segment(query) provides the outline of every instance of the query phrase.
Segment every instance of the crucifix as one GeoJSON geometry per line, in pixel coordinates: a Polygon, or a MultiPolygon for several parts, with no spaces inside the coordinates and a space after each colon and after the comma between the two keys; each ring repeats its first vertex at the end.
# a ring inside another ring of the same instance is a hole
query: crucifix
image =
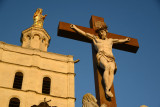
{"type": "Polygon", "coordinates": [[[91,43],[92,43],[93,64],[94,66],[94,74],[95,82],[96,96],[99,105],[106,104],[107,106],[108,107],[114,107],[118,106],[116,104],[115,94],[113,84],[112,86],[113,82],[114,74],[116,70],[116,66],[114,57],[112,53],[112,46],[113,44],[113,48],[122,50],[134,53],[136,53],[139,47],[137,39],[127,37],[111,33],[108,32],[107,27],[104,22],[104,19],[100,17],[94,16],[92,16],[90,20],[90,28],[69,24],[70,23],[60,22],[59,25],[58,32],[58,36],[66,37],[69,38],[86,42],[91,43]]]}

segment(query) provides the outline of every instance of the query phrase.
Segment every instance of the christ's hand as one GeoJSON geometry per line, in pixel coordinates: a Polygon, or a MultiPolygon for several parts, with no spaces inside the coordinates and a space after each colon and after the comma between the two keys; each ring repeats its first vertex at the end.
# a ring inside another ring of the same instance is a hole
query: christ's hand
{"type": "Polygon", "coordinates": [[[77,27],[73,24],[71,24],[70,27],[71,29],[75,29],[77,27]]]}
{"type": "Polygon", "coordinates": [[[126,41],[130,41],[130,38],[126,38],[126,41]]]}

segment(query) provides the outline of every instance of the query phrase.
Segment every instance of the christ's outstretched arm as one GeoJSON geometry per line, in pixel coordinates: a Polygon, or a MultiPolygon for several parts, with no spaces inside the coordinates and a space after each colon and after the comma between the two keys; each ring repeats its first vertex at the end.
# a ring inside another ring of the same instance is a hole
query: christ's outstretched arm
{"type": "Polygon", "coordinates": [[[76,25],[71,24],[70,27],[70,28],[74,30],[82,35],[83,35],[88,38],[92,40],[95,39],[95,36],[89,33],[87,33],[75,26],[76,25]]]}
{"type": "Polygon", "coordinates": [[[123,39],[113,39],[113,43],[116,43],[114,44],[119,43],[123,43],[131,41],[130,40],[130,38],[127,38],[123,39]]]}

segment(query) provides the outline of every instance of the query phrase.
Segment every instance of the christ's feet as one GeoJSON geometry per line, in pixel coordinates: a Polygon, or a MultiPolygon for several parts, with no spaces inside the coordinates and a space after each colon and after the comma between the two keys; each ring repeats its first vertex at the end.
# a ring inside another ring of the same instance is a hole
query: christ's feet
{"type": "Polygon", "coordinates": [[[111,91],[106,91],[107,96],[112,97],[113,97],[113,95],[111,91]]]}

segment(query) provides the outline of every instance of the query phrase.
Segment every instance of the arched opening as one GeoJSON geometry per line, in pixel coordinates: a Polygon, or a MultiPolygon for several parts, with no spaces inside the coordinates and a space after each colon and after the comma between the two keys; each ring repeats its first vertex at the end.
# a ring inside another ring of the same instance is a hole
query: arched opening
{"type": "Polygon", "coordinates": [[[45,43],[46,39],[44,37],[42,40],[42,43],[45,43]]]}
{"type": "Polygon", "coordinates": [[[17,72],[15,75],[13,86],[13,88],[20,89],[21,89],[22,85],[23,78],[23,74],[21,72],[17,72]]]}
{"type": "Polygon", "coordinates": [[[43,80],[42,93],[46,94],[50,94],[50,89],[51,79],[48,77],[44,77],[43,80]]]}
{"type": "Polygon", "coordinates": [[[9,103],[9,107],[20,107],[20,100],[17,98],[11,98],[9,103]]]}
{"type": "Polygon", "coordinates": [[[27,36],[27,40],[31,40],[31,38],[28,34],[27,36]]]}

